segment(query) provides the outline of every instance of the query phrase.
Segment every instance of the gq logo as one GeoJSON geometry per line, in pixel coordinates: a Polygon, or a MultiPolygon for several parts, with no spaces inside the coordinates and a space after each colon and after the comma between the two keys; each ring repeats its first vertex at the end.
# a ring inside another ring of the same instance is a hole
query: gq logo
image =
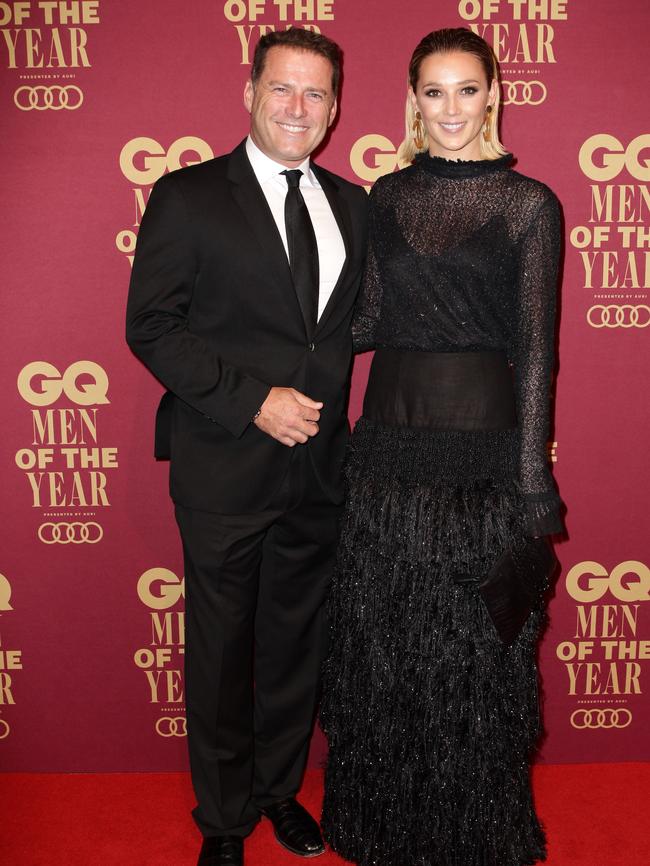
{"type": "Polygon", "coordinates": [[[100,365],[91,361],[83,360],[71,364],[62,375],[55,366],[45,361],[37,361],[29,363],[20,371],[17,381],[18,391],[24,400],[34,406],[48,406],[56,402],[64,392],[69,400],[78,405],[86,406],[110,403],[107,397],[109,381],[106,373],[100,365]]]}
{"type": "Polygon", "coordinates": [[[160,567],[154,567],[143,573],[138,581],[137,588],[138,596],[143,604],[155,610],[163,610],[174,606],[185,593],[184,579],[179,579],[171,570],[160,567]]]}
{"type": "Polygon", "coordinates": [[[7,611],[14,610],[10,604],[11,592],[11,586],[7,578],[0,573],[0,611],[7,611]]]}
{"type": "Polygon", "coordinates": [[[566,587],[570,596],[579,602],[590,603],[600,600],[608,591],[617,599],[624,602],[646,601],[650,599],[650,569],[642,562],[632,560],[621,562],[609,572],[600,563],[593,561],[583,561],[572,567],[566,577],[566,587]],[[628,574],[637,579],[623,583],[628,574]]]}
{"type": "Polygon", "coordinates": [[[587,139],[580,149],[578,159],[581,170],[589,178],[596,181],[609,181],[616,178],[625,167],[630,175],[640,181],[650,181],[650,159],[640,157],[643,150],[650,149],[650,134],[642,134],[633,139],[626,148],[619,139],[612,135],[606,134],[596,134],[587,139]],[[600,157],[596,162],[594,156],[602,151],[600,157]]]}
{"type": "Polygon", "coordinates": [[[167,170],[172,171],[182,167],[199,163],[213,158],[214,154],[210,146],[203,139],[192,136],[185,136],[174,141],[166,152],[162,145],[152,138],[140,137],[128,141],[121,150],[119,160],[121,170],[126,179],[139,186],[148,186],[154,184],[167,170]],[[199,158],[187,158],[189,154],[199,158]]]}
{"type": "Polygon", "coordinates": [[[380,134],[368,134],[358,139],[352,146],[349,159],[351,167],[357,176],[362,180],[372,184],[381,176],[393,172],[397,166],[397,149],[390,139],[380,134]],[[367,158],[371,154],[372,163],[367,158]]]}

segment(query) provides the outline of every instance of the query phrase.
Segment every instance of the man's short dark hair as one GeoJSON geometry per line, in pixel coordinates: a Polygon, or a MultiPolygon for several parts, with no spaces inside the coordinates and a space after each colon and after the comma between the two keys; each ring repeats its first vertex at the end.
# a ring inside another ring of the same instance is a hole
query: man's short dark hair
{"type": "Polygon", "coordinates": [[[337,96],[340,78],[342,53],[338,44],[324,35],[298,27],[293,27],[287,30],[269,32],[261,37],[256,46],[251,71],[251,80],[254,86],[263,72],[267,53],[271,47],[287,47],[311,52],[322,56],[329,61],[332,67],[332,89],[335,96],[337,96]]]}

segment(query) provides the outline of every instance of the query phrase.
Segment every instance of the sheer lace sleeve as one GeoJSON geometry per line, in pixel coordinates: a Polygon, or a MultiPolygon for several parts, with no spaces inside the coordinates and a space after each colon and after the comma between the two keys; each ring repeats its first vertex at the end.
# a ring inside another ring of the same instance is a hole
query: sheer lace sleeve
{"type": "Polygon", "coordinates": [[[557,282],[561,232],[558,200],[548,191],[523,239],[520,258],[514,354],[518,420],[521,436],[520,481],[527,508],[527,531],[534,536],[561,532],[560,501],[551,476],[546,451],[549,428],[550,394],[554,357],[554,332],[557,282]]]}
{"type": "Polygon", "coordinates": [[[377,183],[370,192],[370,202],[368,247],[364,273],[352,323],[353,351],[357,353],[368,351],[375,347],[376,332],[381,310],[382,293],[378,257],[378,214],[377,183]]]}

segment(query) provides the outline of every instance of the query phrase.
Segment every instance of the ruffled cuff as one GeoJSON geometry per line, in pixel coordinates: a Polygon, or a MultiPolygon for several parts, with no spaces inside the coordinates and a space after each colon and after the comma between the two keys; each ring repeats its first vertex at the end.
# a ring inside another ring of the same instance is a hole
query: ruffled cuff
{"type": "Polygon", "coordinates": [[[564,526],[560,511],[562,502],[556,492],[537,494],[525,494],[524,499],[526,511],[525,521],[526,534],[532,537],[564,533],[564,526]]]}

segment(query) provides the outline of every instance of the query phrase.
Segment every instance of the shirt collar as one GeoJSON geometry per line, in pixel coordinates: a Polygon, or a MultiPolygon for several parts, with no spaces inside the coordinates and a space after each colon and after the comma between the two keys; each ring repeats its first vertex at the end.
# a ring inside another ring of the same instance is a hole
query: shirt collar
{"type": "MultiPolygon", "coordinates": [[[[249,134],[246,140],[246,152],[258,182],[262,185],[268,181],[277,178],[286,167],[267,156],[253,141],[249,134]]],[[[297,166],[303,173],[300,184],[320,188],[320,184],[313,171],[309,156],[302,163],[297,166]]],[[[281,177],[281,181],[285,182],[285,178],[281,177]]]]}

